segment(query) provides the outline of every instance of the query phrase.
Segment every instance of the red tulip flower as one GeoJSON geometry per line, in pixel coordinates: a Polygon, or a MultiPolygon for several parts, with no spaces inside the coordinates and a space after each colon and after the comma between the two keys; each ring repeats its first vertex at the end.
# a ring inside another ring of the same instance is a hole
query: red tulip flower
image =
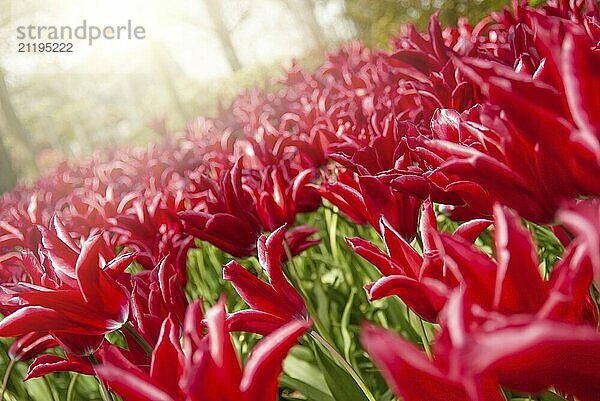
{"type": "MultiPolygon", "coordinates": [[[[588,327],[548,321],[535,321],[526,325],[514,324],[468,335],[454,331],[446,336],[455,336],[462,343],[447,351],[448,355],[436,353],[433,362],[413,344],[386,330],[363,325],[362,342],[397,395],[406,401],[504,401],[504,397],[500,389],[500,385],[522,392],[536,393],[553,386],[564,393],[574,395],[583,401],[595,401],[600,391],[600,363],[596,357],[600,351],[600,337],[595,330],[588,327]]],[[[465,327],[463,322],[455,322],[462,324],[447,326],[461,330],[465,327]]]]}
{"type": "MultiPolygon", "coordinates": [[[[185,232],[207,242],[236,257],[248,257],[256,254],[256,242],[263,231],[273,230],[284,224],[292,224],[295,220],[297,212],[303,207],[307,207],[311,210],[319,206],[314,201],[312,194],[314,190],[306,185],[311,177],[309,169],[298,174],[293,178],[287,177],[283,174],[291,174],[282,166],[273,166],[265,171],[244,170],[241,158],[231,169],[224,172],[218,182],[204,176],[199,179],[199,187],[194,191],[202,195],[195,199],[194,209],[180,212],[179,216],[183,222],[185,232]]],[[[290,230],[288,240],[292,253],[296,254],[319,242],[308,238],[316,229],[301,226],[298,231],[290,230]]]]}
{"type": "Polygon", "coordinates": [[[591,259],[575,243],[569,246],[563,258],[554,268],[550,280],[543,280],[539,270],[536,249],[530,233],[521,226],[518,216],[511,210],[496,205],[494,209],[495,262],[460,236],[438,235],[440,258],[461,284],[451,291],[438,318],[441,328],[434,345],[433,360],[429,359],[412,344],[380,329],[365,327],[363,334],[363,343],[398,395],[407,400],[465,400],[474,401],[503,400],[500,386],[527,393],[536,393],[553,386],[560,391],[586,401],[596,400],[600,389],[600,364],[595,356],[600,349],[600,336],[597,332],[597,314],[588,291],[592,281],[591,259]]]}
{"type": "Polygon", "coordinates": [[[103,364],[96,367],[97,374],[107,383],[109,387],[126,401],[276,401],[278,396],[278,378],[281,371],[281,364],[290,349],[309,326],[307,322],[294,321],[285,325],[258,343],[247,362],[245,368],[241,367],[227,328],[224,304],[222,301],[206,313],[206,320],[209,334],[204,335],[197,330],[202,330],[200,308],[198,304],[192,304],[187,311],[183,337],[183,349],[180,344],[179,329],[169,317],[164,321],[158,343],[152,355],[152,361],[149,373],[143,371],[131,363],[115,348],[109,349],[103,356],[103,364]]]}
{"type": "Polygon", "coordinates": [[[256,240],[260,234],[260,223],[258,218],[253,212],[251,196],[244,189],[242,183],[243,167],[240,160],[231,169],[224,172],[218,181],[205,176],[201,176],[194,192],[202,196],[193,201],[197,203],[195,209],[180,212],[179,217],[183,220],[184,232],[212,244],[220,249],[237,257],[248,257],[255,253],[256,240]]]}
{"type": "Polygon", "coordinates": [[[180,194],[176,196],[162,193],[157,193],[149,200],[131,198],[131,206],[123,208],[115,218],[109,221],[115,224],[109,230],[121,235],[116,245],[121,246],[132,247],[137,253],[136,261],[146,269],[151,270],[165,257],[169,259],[168,263],[175,269],[182,284],[187,282],[186,260],[188,251],[193,245],[193,237],[183,234],[183,225],[176,213],[185,209],[180,194]]]}
{"type": "Polygon", "coordinates": [[[498,313],[506,316],[521,315],[534,315],[539,319],[548,319],[572,323],[597,325],[597,313],[588,291],[593,275],[591,259],[574,244],[569,246],[562,257],[553,268],[548,280],[544,280],[540,272],[536,246],[530,232],[522,227],[518,215],[512,210],[496,205],[494,209],[494,226],[495,260],[463,239],[443,234],[439,237],[441,257],[448,269],[453,271],[469,301],[476,303],[491,314],[498,313]]]}
{"type": "MultiPolygon", "coordinates": [[[[431,201],[425,200],[420,224],[423,241],[423,257],[400,234],[393,229],[385,219],[381,219],[381,226],[382,236],[387,249],[387,254],[383,252],[373,244],[360,238],[350,238],[346,241],[354,251],[377,267],[385,277],[365,286],[370,300],[374,300],[393,295],[399,296],[413,311],[424,319],[430,321],[436,321],[439,312],[443,307],[451,288],[455,287],[458,283],[451,270],[445,269],[439,256],[437,224],[431,201]]],[[[459,227],[455,234],[473,242],[492,222],[486,220],[474,220],[459,227]]]]}
{"type": "MultiPolygon", "coordinates": [[[[155,268],[150,271],[146,270],[132,277],[131,307],[131,313],[130,318],[132,325],[136,330],[151,346],[157,343],[161,326],[166,316],[171,316],[174,322],[182,326],[186,308],[188,304],[184,291],[184,287],[180,281],[175,269],[168,258],[163,258],[155,268]]],[[[132,348],[136,346],[135,342],[128,341],[132,348]]]]}
{"type": "Polygon", "coordinates": [[[23,255],[23,263],[33,282],[1,285],[0,304],[7,315],[0,323],[0,337],[13,337],[25,335],[34,332],[46,332],[51,334],[65,349],[74,354],[88,354],[96,349],[102,341],[105,334],[119,328],[127,321],[129,309],[129,293],[112,277],[123,272],[133,260],[134,254],[126,254],[110,259],[101,236],[94,236],[85,241],[80,248],[71,238],[60,221],[54,218],[51,229],[41,228],[43,245],[42,264],[32,252],[26,251],[23,255]]]}
{"type": "Polygon", "coordinates": [[[224,266],[223,277],[231,282],[240,296],[252,308],[234,313],[227,318],[228,322],[232,331],[245,331],[266,334],[270,333],[288,322],[297,320],[305,322],[308,320],[307,310],[304,301],[297,291],[288,281],[283,273],[281,261],[284,253],[284,236],[286,226],[282,226],[268,236],[263,235],[258,242],[258,254],[260,263],[269,279],[268,284],[248,271],[236,261],[232,261],[224,266]]]}

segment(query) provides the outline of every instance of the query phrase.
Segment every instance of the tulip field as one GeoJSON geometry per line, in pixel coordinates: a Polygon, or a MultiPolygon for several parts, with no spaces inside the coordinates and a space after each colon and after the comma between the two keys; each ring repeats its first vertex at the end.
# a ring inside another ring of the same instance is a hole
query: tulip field
{"type": "Polygon", "coordinates": [[[355,41],[330,52],[314,72],[293,64],[269,90],[245,90],[213,118],[197,117],[183,132],[168,134],[147,149],[108,149],[90,160],[62,164],[30,185],[22,185],[0,198],[0,399],[14,401],[265,401],[288,400],[337,401],[403,401],[600,400],[600,334],[598,327],[600,264],[600,14],[596,0],[551,1],[536,8],[521,2],[478,21],[459,20],[456,27],[442,27],[434,13],[425,32],[407,25],[391,38],[392,51],[370,49],[355,41]]]}

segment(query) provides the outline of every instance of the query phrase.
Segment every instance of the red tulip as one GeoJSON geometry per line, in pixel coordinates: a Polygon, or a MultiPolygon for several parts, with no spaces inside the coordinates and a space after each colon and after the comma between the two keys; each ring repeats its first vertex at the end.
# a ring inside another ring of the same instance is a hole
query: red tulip
{"type": "Polygon", "coordinates": [[[596,307],[590,300],[588,291],[592,280],[592,261],[578,243],[571,244],[560,262],[554,267],[550,280],[544,281],[540,275],[535,247],[530,233],[521,226],[518,216],[508,209],[496,206],[494,211],[496,256],[495,262],[464,239],[444,234],[438,236],[440,259],[462,285],[454,289],[446,302],[438,320],[442,328],[435,343],[433,361],[429,359],[413,345],[383,330],[367,327],[363,331],[363,343],[397,394],[408,401],[421,399],[482,401],[503,399],[500,386],[527,393],[536,393],[553,386],[561,392],[574,395],[582,400],[595,400],[599,390],[600,366],[593,356],[600,344],[600,335],[596,332],[597,320],[596,307]]]}
{"type": "Polygon", "coordinates": [[[238,257],[246,257],[255,254],[255,242],[260,233],[260,225],[258,219],[252,212],[250,197],[242,186],[242,163],[240,159],[232,169],[224,172],[219,181],[214,181],[205,176],[200,177],[199,188],[194,191],[207,194],[197,201],[199,210],[191,210],[180,212],[179,216],[182,220],[185,232],[210,243],[222,250],[238,257]]]}
{"type": "Polygon", "coordinates": [[[110,387],[126,401],[145,401],[149,400],[164,401],[236,401],[240,400],[257,401],[275,401],[278,396],[278,377],[281,371],[281,363],[298,338],[310,325],[306,322],[290,322],[262,340],[255,348],[243,369],[240,365],[227,328],[224,302],[220,303],[207,312],[206,319],[209,333],[204,336],[196,330],[201,330],[199,315],[199,307],[194,304],[188,310],[186,320],[199,324],[192,328],[186,325],[183,341],[184,349],[180,347],[178,329],[171,319],[166,319],[163,324],[159,341],[153,353],[150,374],[142,371],[126,359],[114,348],[108,351],[104,356],[103,364],[96,367],[96,372],[110,387]]]}
{"type": "Polygon", "coordinates": [[[0,336],[7,337],[20,336],[34,332],[47,332],[53,335],[58,342],[73,354],[87,354],[94,351],[102,341],[104,334],[117,329],[128,320],[129,300],[127,291],[110,276],[122,272],[133,260],[134,254],[124,254],[103,264],[101,257],[107,255],[101,237],[96,235],[85,241],[81,249],[75,244],[58,219],[54,219],[52,230],[42,229],[44,251],[48,258],[43,266],[31,252],[24,252],[23,262],[33,282],[1,286],[0,304],[10,313],[0,323],[0,336]]]}
{"type": "Polygon", "coordinates": [[[379,221],[384,216],[389,225],[399,232],[403,237],[409,239],[415,236],[420,200],[396,191],[385,183],[385,179],[375,176],[355,176],[347,171],[339,169],[336,183],[326,178],[319,189],[321,196],[336,206],[352,221],[357,224],[369,224],[379,230],[380,226],[379,221]]]}
{"type": "MultiPolygon", "coordinates": [[[[387,250],[387,255],[371,243],[359,238],[353,238],[347,239],[348,244],[354,251],[377,267],[384,276],[375,282],[364,286],[371,300],[379,299],[388,296],[397,295],[416,313],[424,319],[430,321],[436,321],[439,311],[443,308],[450,289],[457,285],[458,281],[451,270],[444,267],[439,257],[439,245],[436,219],[431,201],[427,200],[424,204],[421,220],[421,232],[423,239],[423,256],[419,255],[403,237],[393,229],[384,218],[381,222],[381,231],[387,250]]],[[[489,220],[476,220],[461,226],[455,234],[473,242],[490,224],[489,220]]]]}
{"type": "Polygon", "coordinates": [[[297,291],[288,281],[283,273],[281,259],[284,252],[284,236],[286,227],[282,226],[276,230],[268,237],[263,235],[258,242],[258,254],[260,263],[270,282],[266,283],[248,271],[238,263],[233,261],[224,266],[223,277],[232,283],[239,295],[252,309],[231,314],[227,319],[231,329],[235,331],[246,331],[267,334],[287,323],[294,320],[307,321],[308,317],[305,303],[297,291]]]}
{"type": "MultiPolygon", "coordinates": [[[[183,222],[185,232],[208,242],[236,257],[248,257],[256,254],[256,242],[262,232],[272,230],[283,224],[294,222],[299,205],[303,204],[312,189],[306,186],[310,178],[310,170],[300,173],[292,180],[284,176],[285,168],[281,166],[273,166],[265,171],[245,171],[240,158],[231,170],[225,172],[218,183],[206,177],[200,177],[201,188],[196,190],[203,194],[199,199],[195,199],[196,205],[194,209],[178,213],[183,222]]],[[[302,236],[295,236],[293,243],[296,247],[292,249],[292,254],[296,254],[316,243],[306,237],[301,243],[302,236]]]]}
{"type": "Polygon", "coordinates": [[[543,279],[540,273],[536,249],[530,232],[521,227],[518,215],[509,209],[496,205],[494,209],[494,218],[495,226],[494,237],[496,260],[492,260],[489,256],[459,237],[453,237],[443,234],[439,237],[441,257],[444,263],[461,283],[470,302],[475,302],[490,313],[499,313],[506,316],[519,315],[535,315],[540,318],[583,324],[596,325],[597,315],[588,291],[592,281],[592,267],[589,259],[574,245],[567,249],[562,259],[556,265],[547,281],[543,279]]]}
{"type": "MultiPolygon", "coordinates": [[[[167,258],[163,258],[153,270],[141,272],[131,278],[131,309],[130,320],[132,325],[141,336],[152,346],[157,343],[161,326],[166,316],[171,316],[174,322],[179,326],[183,324],[186,308],[188,303],[184,292],[184,288],[174,268],[167,258]]],[[[136,347],[136,342],[132,339],[128,338],[130,349],[136,347]]]]}
{"type": "Polygon", "coordinates": [[[381,370],[397,395],[408,401],[419,401],[425,399],[433,401],[500,401],[505,399],[500,390],[500,385],[522,392],[536,393],[553,386],[565,393],[574,395],[585,401],[596,400],[600,387],[600,364],[595,356],[600,350],[600,337],[593,328],[544,320],[532,321],[526,324],[516,322],[499,327],[496,323],[491,330],[464,332],[467,322],[458,320],[464,315],[457,310],[452,310],[452,315],[459,321],[448,322],[446,332],[441,334],[440,344],[436,346],[433,361],[412,344],[385,330],[363,325],[362,340],[363,344],[381,370]]]}
{"type": "Polygon", "coordinates": [[[596,93],[600,90],[600,76],[597,68],[593,68],[600,60],[594,48],[596,42],[579,23],[544,15],[537,11],[527,10],[525,12],[536,35],[538,51],[545,58],[536,71],[529,74],[516,71],[510,66],[474,58],[454,59],[460,70],[479,87],[489,103],[500,108],[502,112],[495,121],[469,121],[460,124],[460,130],[477,132],[480,138],[490,139],[490,132],[501,137],[502,141],[490,148],[471,149],[469,144],[459,139],[460,146],[435,141],[426,145],[448,161],[438,168],[449,180],[445,187],[467,181],[484,187],[493,201],[499,201],[518,210],[521,215],[538,222],[549,222],[561,203],[580,195],[597,196],[600,192],[597,176],[600,171],[600,163],[597,156],[600,152],[600,120],[594,117],[598,104],[596,93]],[[532,115],[539,116],[533,123],[532,115]]]}
{"type": "Polygon", "coordinates": [[[175,269],[182,284],[187,282],[186,260],[188,251],[193,245],[193,237],[183,235],[183,226],[177,212],[184,210],[183,201],[180,195],[176,196],[162,193],[158,193],[150,200],[132,198],[130,202],[120,202],[124,205],[119,205],[120,213],[113,219],[109,220],[115,224],[109,230],[121,235],[116,245],[131,247],[136,251],[137,255],[136,261],[148,270],[152,270],[165,257],[169,260],[169,264],[175,269]],[[130,203],[130,206],[122,206],[130,203]]]}

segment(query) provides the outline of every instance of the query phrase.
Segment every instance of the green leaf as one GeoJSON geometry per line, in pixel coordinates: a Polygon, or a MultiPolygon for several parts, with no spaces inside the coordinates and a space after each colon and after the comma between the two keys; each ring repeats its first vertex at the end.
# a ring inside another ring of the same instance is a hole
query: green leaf
{"type": "Polygon", "coordinates": [[[316,358],[328,386],[333,396],[336,401],[369,401],[358,385],[350,375],[336,363],[325,353],[321,350],[319,346],[313,345],[316,358]]]}
{"type": "Polygon", "coordinates": [[[308,384],[301,381],[288,376],[284,374],[280,379],[280,386],[287,387],[294,390],[298,391],[308,398],[308,400],[313,401],[336,401],[329,394],[325,393],[318,389],[308,384]]]}
{"type": "Polygon", "coordinates": [[[330,395],[327,384],[325,381],[321,372],[317,366],[312,350],[307,347],[298,345],[293,348],[284,361],[283,366],[283,371],[285,375],[295,380],[302,382],[311,387],[317,389],[321,392],[326,393],[329,397],[330,395]]]}

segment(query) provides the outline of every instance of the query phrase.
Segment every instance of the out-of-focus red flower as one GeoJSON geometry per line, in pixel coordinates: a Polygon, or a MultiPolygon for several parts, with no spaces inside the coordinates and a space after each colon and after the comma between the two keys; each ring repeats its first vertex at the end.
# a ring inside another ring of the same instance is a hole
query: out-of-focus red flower
{"type": "Polygon", "coordinates": [[[20,255],[16,252],[9,252],[0,256],[0,283],[3,284],[11,283],[15,283],[28,280],[26,272],[21,261],[20,255]]]}
{"type": "Polygon", "coordinates": [[[307,309],[304,301],[297,291],[287,280],[282,269],[281,259],[284,252],[284,236],[286,226],[281,226],[268,237],[264,235],[258,240],[258,255],[260,263],[269,279],[269,284],[251,273],[234,260],[224,266],[223,275],[225,279],[231,282],[242,299],[249,305],[252,309],[237,312],[230,315],[227,320],[232,331],[244,331],[266,334],[293,320],[308,321],[307,309]]]}
{"type": "Polygon", "coordinates": [[[588,201],[571,204],[560,209],[557,216],[567,229],[575,235],[575,241],[571,246],[579,250],[579,255],[584,255],[590,259],[594,271],[595,281],[600,284],[600,201],[596,200],[588,201]]]}
{"type": "Polygon", "coordinates": [[[185,210],[181,194],[174,195],[161,193],[157,193],[151,200],[139,199],[129,197],[120,204],[118,210],[118,215],[110,221],[115,223],[109,230],[122,235],[115,245],[120,246],[132,247],[137,253],[136,261],[146,269],[151,270],[160,263],[161,259],[166,257],[170,265],[175,268],[182,285],[187,284],[187,252],[193,245],[193,237],[183,234],[183,226],[177,212],[185,210]]]}
{"type": "Polygon", "coordinates": [[[435,342],[432,361],[413,345],[385,331],[371,327],[365,327],[362,341],[398,395],[407,400],[421,400],[424,394],[430,400],[503,400],[500,385],[521,392],[536,393],[553,386],[559,391],[586,400],[596,400],[599,389],[600,365],[593,356],[596,349],[600,349],[600,336],[597,332],[597,312],[588,292],[592,279],[591,260],[575,242],[569,245],[562,260],[555,266],[548,281],[542,278],[534,244],[530,233],[522,227],[516,213],[500,206],[494,206],[494,223],[495,261],[460,237],[440,233],[437,238],[439,257],[461,284],[452,290],[438,318],[442,329],[435,342]],[[415,388],[415,380],[422,384],[415,388]]]}
{"type": "Polygon", "coordinates": [[[441,29],[437,12],[430,17],[427,33],[419,33],[413,25],[404,26],[400,34],[393,39],[395,51],[390,57],[390,62],[401,75],[398,85],[396,102],[400,103],[393,112],[404,120],[413,122],[424,132],[429,131],[429,123],[436,110],[440,108],[452,108],[462,112],[475,104],[477,97],[472,84],[466,81],[457,73],[451,55],[466,56],[475,52],[483,46],[484,39],[479,37],[486,24],[483,23],[472,29],[464,19],[460,19],[458,28],[441,29]]]}
{"type": "Polygon", "coordinates": [[[36,332],[46,332],[51,334],[66,350],[75,355],[92,353],[101,343],[105,333],[115,330],[127,321],[129,309],[129,294],[112,276],[122,273],[133,260],[135,254],[125,254],[115,258],[106,248],[101,236],[95,235],[84,242],[81,248],[74,242],[58,218],[53,220],[51,229],[41,228],[43,246],[41,256],[42,262],[30,251],[23,252],[23,264],[31,279],[31,283],[6,284],[1,286],[0,305],[7,316],[0,323],[0,337],[14,337],[36,332]]]}
{"type": "Polygon", "coordinates": [[[42,215],[42,207],[39,203],[37,194],[33,194],[25,199],[20,199],[15,202],[9,202],[4,207],[1,221],[0,222],[0,248],[10,252],[16,247],[24,247],[34,249],[39,244],[40,238],[40,234],[36,224],[41,224],[45,221],[42,215]]]}
{"type": "Polygon", "coordinates": [[[363,326],[362,339],[363,344],[381,370],[397,395],[408,401],[420,401],[424,399],[435,401],[500,401],[505,399],[499,385],[521,392],[536,393],[553,386],[560,391],[575,396],[584,401],[595,401],[600,388],[600,364],[594,356],[600,349],[600,336],[590,327],[567,324],[545,320],[533,321],[527,324],[514,323],[501,327],[495,325],[488,331],[483,330],[473,333],[465,333],[465,322],[460,320],[462,315],[456,314],[457,321],[447,325],[449,332],[443,334],[443,338],[451,338],[455,341],[450,348],[435,354],[435,360],[431,360],[413,344],[388,331],[370,326],[363,326]]]}
{"type": "Polygon", "coordinates": [[[275,401],[278,396],[278,378],[281,371],[281,364],[290,349],[309,326],[307,322],[293,321],[283,326],[272,334],[266,337],[256,346],[243,369],[241,367],[227,328],[224,303],[221,302],[206,313],[208,334],[202,336],[200,309],[199,304],[192,304],[187,312],[183,338],[183,350],[179,340],[179,329],[169,317],[164,321],[158,343],[153,353],[150,373],[143,372],[125,358],[114,347],[103,354],[103,364],[96,367],[96,372],[110,387],[126,401],[188,401],[192,400],[213,401],[275,401]]]}

